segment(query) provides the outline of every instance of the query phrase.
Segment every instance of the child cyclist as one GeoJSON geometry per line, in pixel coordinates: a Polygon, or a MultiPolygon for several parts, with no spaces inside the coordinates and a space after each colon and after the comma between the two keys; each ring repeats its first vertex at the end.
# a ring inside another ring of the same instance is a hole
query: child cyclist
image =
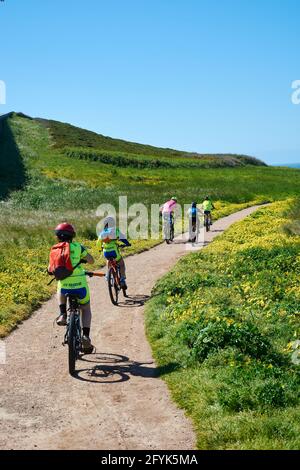
{"type": "MultiPolygon", "coordinates": [[[[66,294],[76,294],[79,300],[80,307],[82,314],[83,335],[82,338],[82,350],[86,353],[91,353],[94,348],[91,343],[90,334],[91,318],[90,295],[85,273],[80,263],[82,261],[90,264],[94,264],[94,259],[79,242],[74,242],[73,239],[76,235],[74,227],[68,223],[61,223],[55,229],[55,233],[59,242],[65,242],[69,243],[70,249],[70,260],[73,267],[73,271],[69,276],[62,280],[58,281],[58,285],[57,294],[60,312],[56,321],[57,325],[62,326],[67,325],[67,305],[66,294]]],[[[50,264],[47,272],[49,272],[50,264]]]]}
{"type": "Polygon", "coordinates": [[[107,217],[104,221],[104,230],[100,234],[99,238],[98,243],[103,254],[106,259],[108,264],[109,259],[113,258],[116,260],[120,270],[120,282],[122,288],[127,289],[126,280],[126,269],[124,260],[122,256],[118,245],[118,241],[120,241],[126,246],[131,246],[131,245],[126,238],[120,231],[118,227],[116,227],[116,223],[114,217],[107,217]]]}

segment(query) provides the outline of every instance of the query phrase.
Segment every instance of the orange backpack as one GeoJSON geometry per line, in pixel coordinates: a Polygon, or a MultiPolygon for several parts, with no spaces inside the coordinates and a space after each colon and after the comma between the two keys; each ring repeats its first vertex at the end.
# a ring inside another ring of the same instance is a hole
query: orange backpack
{"type": "Polygon", "coordinates": [[[49,274],[54,276],[56,280],[61,280],[65,279],[71,275],[76,267],[81,263],[78,263],[74,268],[72,265],[70,253],[70,242],[60,242],[52,247],[50,253],[48,271],[49,274]]]}

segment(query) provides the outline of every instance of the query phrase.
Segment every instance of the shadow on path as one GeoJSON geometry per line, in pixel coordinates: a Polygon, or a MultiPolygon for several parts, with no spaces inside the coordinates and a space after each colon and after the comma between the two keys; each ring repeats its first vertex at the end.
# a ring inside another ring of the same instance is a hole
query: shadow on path
{"type": "Polygon", "coordinates": [[[120,355],[107,353],[96,353],[92,355],[85,355],[81,356],[81,361],[92,364],[88,367],[77,370],[74,375],[75,378],[82,381],[94,383],[108,384],[122,382],[130,380],[131,377],[136,376],[147,378],[157,378],[172,372],[179,366],[174,363],[161,367],[156,367],[153,361],[147,362],[132,361],[128,357],[120,355]]]}

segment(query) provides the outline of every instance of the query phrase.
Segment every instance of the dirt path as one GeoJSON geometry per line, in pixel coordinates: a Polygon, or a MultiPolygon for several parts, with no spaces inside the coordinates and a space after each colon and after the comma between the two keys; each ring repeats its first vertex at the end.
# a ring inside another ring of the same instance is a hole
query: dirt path
{"type": "MultiPolygon", "coordinates": [[[[28,320],[5,340],[7,356],[6,365],[0,367],[0,449],[166,449],[194,449],[195,438],[191,423],[171,400],[165,383],[159,378],[144,331],[143,305],[157,279],[167,272],[181,256],[189,252],[182,241],[176,240],[173,245],[160,245],[149,251],[126,259],[130,299],[117,308],[109,302],[106,283],[103,279],[92,279],[91,284],[93,315],[92,339],[97,349],[97,354],[87,356],[77,363],[78,378],[71,378],[67,372],[67,349],[62,347],[63,329],[52,325],[57,312],[56,299],[52,298],[28,320]],[[139,280],[136,286],[133,279],[139,280]]],[[[258,207],[251,207],[216,222],[205,240],[209,242],[232,224],[253,212],[258,207]]]]}

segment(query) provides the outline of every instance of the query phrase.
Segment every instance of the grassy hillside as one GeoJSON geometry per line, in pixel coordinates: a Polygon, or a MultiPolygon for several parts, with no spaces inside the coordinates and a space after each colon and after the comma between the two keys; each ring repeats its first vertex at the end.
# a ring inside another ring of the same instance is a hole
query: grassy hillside
{"type": "Polygon", "coordinates": [[[243,155],[228,155],[224,154],[216,155],[193,153],[186,152],[165,148],[159,148],[148,145],[134,143],[101,135],[94,132],[79,128],[69,124],[51,120],[36,119],[48,129],[53,139],[56,148],[75,147],[85,147],[100,150],[106,153],[114,152],[110,155],[116,155],[115,152],[121,157],[125,155],[128,157],[131,153],[133,157],[138,155],[141,157],[155,159],[159,161],[166,158],[173,161],[176,159],[189,159],[197,162],[202,160],[209,165],[233,166],[248,165],[265,165],[263,162],[255,158],[243,155]]]}
{"type": "Polygon", "coordinates": [[[300,284],[300,258],[299,219],[295,222],[295,214],[299,214],[299,207],[295,201],[275,203],[259,211],[231,228],[202,252],[192,254],[182,259],[172,271],[157,284],[154,297],[147,306],[147,332],[157,361],[177,403],[192,417],[197,432],[199,449],[299,449],[300,441],[300,376],[299,365],[292,363],[292,356],[299,363],[300,349],[296,350],[296,340],[300,338],[299,318],[300,284]]]}
{"type": "MultiPolygon", "coordinates": [[[[300,170],[267,167],[253,165],[219,168],[209,168],[184,166],[199,161],[193,157],[183,158],[180,152],[171,158],[171,153],[163,149],[164,154],[158,161],[169,162],[168,166],[145,166],[144,162],[153,161],[152,152],[140,154],[140,147],[129,148],[135,154],[111,150],[100,149],[90,141],[90,133],[75,132],[76,128],[72,127],[72,139],[68,134],[68,147],[58,142],[58,136],[39,121],[13,114],[1,124],[0,145],[1,185],[2,197],[0,216],[1,231],[0,238],[0,334],[4,335],[51,294],[47,285],[48,279],[45,273],[49,248],[54,240],[51,229],[62,220],[69,220],[75,224],[79,237],[97,256],[97,265],[102,262],[95,248],[96,208],[103,202],[111,203],[117,208],[119,195],[128,195],[128,205],[142,201],[148,208],[153,203],[160,204],[175,194],[181,204],[187,204],[194,200],[201,201],[207,192],[212,196],[218,209],[214,217],[226,215],[240,208],[268,200],[284,199],[298,193],[300,170]],[[136,165],[135,161],[142,161],[143,165],[136,165]],[[108,155],[107,160],[102,160],[102,155],[108,155]],[[87,146],[92,157],[87,156],[87,146]],[[71,152],[83,152],[77,156],[71,152]],[[118,156],[118,165],[113,159],[118,156]],[[82,139],[84,147],[79,146],[82,139]],[[77,148],[70,149],[71,144],[77,148]]],[[[133,243],[132,252],[153,246],[158,240],[141,240],[133,243]]],[[[61,131],[67,134],[63,123],[61,131]]]]}

